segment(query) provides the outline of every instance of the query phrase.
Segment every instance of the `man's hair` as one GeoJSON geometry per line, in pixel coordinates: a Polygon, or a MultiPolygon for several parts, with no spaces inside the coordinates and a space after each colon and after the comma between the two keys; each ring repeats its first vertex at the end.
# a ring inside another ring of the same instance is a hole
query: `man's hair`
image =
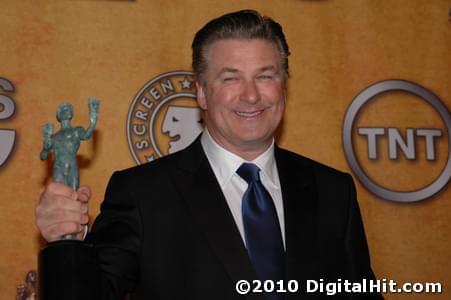
{"type": "Polygon", "coordinates": [[[196,33],[192,43],[192,67],[195,74],[200,83],[204,83],[203,76],[206,70],[207,64],[205,55],[208,48],[214,41],[229,39],[261,39],[266,40],[276,45],[280,55],[282,69],[284,77],[288,77],[288,64],[289,48],[281,25],[269,17],[263,16],[255,10],[242,10],[235,12],[229,13],[210,21],[196,33]]]}

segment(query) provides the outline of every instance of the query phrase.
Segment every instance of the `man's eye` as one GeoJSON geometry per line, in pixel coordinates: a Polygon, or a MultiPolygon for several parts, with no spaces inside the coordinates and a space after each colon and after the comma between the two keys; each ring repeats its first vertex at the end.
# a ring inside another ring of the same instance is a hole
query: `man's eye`
{"type": "Polygon", "coordinates": [[[257,77],[258,79],[269,80],[273,78],[273,76],[271,75],[260,75],[257,77]]]}
{"type": "Polygon", "coordinates": [[[238,80],[238,78],[236,77],[226,77],[222,80],[225,82],[229,82],[238,80]]]}

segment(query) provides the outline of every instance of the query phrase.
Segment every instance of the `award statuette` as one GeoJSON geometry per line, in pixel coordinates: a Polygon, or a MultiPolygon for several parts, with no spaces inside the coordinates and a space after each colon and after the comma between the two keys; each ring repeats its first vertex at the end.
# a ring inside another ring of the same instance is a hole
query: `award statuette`
{"type": "MultiPolygon", "coordinates": [[[[63,299],[96,299],[94,292],[96,288],[93,283],[97,282],[94,277],[96,272],[92,271],[92,246],[76,239],[76,233],[62,236],[60,241],[50,242],[40,251],[38,260],[39,274],[39,300],[63,299]]],[[[61,129],[53,134],[54,126],[50,122],[42,126],[43,138],[43,148],[40,154],[40,160],[46,160],[51,152],[53,155],[53,180],[64,184],[76,191],[79,187],[79,171],[77,161],[77,154],[81,141],[88,140],[93,134],[97,121],[99,109],[99,102],[91,97],[88,101],[90,125],[87,129],[80,127],[72,127],[71,122],[73,115],[72,105],[68,103],[61,103],[57,110],[56,116],[61,125],[61,129]]]]}

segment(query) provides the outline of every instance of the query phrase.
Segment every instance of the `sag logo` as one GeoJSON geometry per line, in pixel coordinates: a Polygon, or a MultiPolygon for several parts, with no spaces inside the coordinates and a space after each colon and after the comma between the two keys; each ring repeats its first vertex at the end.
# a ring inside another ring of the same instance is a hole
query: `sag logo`
{"type": "Polygon", "coordinates": [[[171,153],[181,150],[190,144],[202,130],[201,112],[199,107],[197,106],[193,73],[185,71],[175,71],[162,74],[149,81],[136,95],[133,100],[128,114],[127,125],[127,134],[129,147],[133,157],[137,164],[148,162],[165,155],[171,153]]]}
{"type": "MultiPolygon", "coordinates": [[[[0,167],[5,163],[13,149],[15,138],[15,130],[9,129],[0,129],[0,167]]],[[[13,99],[6,95],[0,93],[0,121],[8,119],[14,114],[15,110],[15,104],[13,99]]],[[[14,92],[14,87],[11,82],[4,78],[0,78],[0,92],[10,93],[14,92]]]]}
{"type": "Polygon", "coordinates": [[[343,129],[343,139],[345,154],[351,168],[363,185],[371,192],[382,198],[398,202],[415,202],[431,197],[446,186],[451,176],[451,119],[449,110],[436,95],[421,86],[411,82],[400,80],[387,80],[373,84],[356,96],[346,112],[343,129]]]}

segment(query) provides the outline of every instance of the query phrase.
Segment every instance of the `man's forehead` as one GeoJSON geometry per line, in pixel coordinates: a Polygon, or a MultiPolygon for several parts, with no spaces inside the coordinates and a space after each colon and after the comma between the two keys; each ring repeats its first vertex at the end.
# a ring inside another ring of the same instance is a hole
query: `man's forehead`
{"type": "Polygon", "coordinates": [[[205,51],[207,51],[213,48],[216,48],[227,47],[231,45],[242,44],[247,44],[258,43],[270,45],[278,52],[279,52],[279,50],[277,46],[273,41],[263,38],[222,38],[212,41],[209,45],[205,47],[205,51]]]}
{"type": "MultiPolygon", "coordinates": [[[[280,53],[276,45],[270,41],[262,39],[224,39],[213,42],[208,48],[206,48],[204,53],[207,63],[215,62],[215,64],[222,65],[229,63],[227,59],[237,61],[242,59],[247,62],[246,58],[249,58],[249,62],[257,62],[257,58],[263,58],[265,62],[261,61],[262,65],[255,67],[268,69],[271,68],[275,68],[279,67],[280,59],[280,53]]],[[[236,67],[232,65],[226,66],[231,71],[236,67]]]]}

